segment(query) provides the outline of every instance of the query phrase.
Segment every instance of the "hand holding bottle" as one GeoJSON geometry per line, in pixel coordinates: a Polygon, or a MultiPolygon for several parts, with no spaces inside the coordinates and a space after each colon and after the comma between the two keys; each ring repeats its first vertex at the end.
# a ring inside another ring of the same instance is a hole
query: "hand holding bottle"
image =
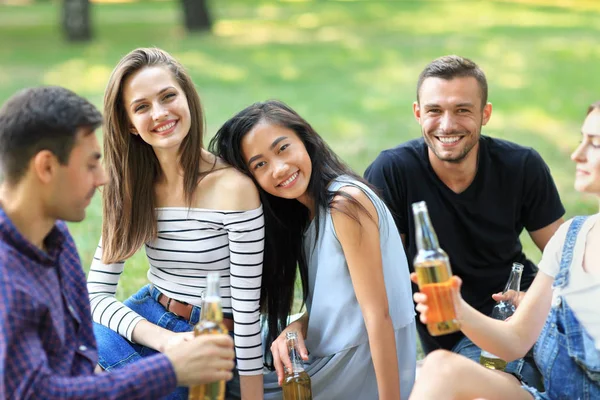
{"type": "MultiPolygon", "coordinates": [[[[428,302],[428,298],[426,294],[419,292],[413,294],[413,299],[416,304],[415,310],[420,313],[419,314],[420,321],[425,324],[428,324],[427,313],[429,309],[428,302]]],[[[464,301],[460,293],[460,288],[462,284],[462,280],[457,276],[451,276],[450,283],[452,288],[455,292],[457,301],[455,305],[457,321],[458,319],[460,322],[461,310],[461,305],[464,301]]],[[[411,273],[410,278],[413,283],[418,284],[418,278],[416,273],[411,273]]]]}
{"type": "Polygon", "coordinates": [[[512,301],[513,305],[514,305],[516,309],[520,303],[525,295],[526,293],[527,292],[519,291],[518,293],[512,290],[510,290],[505,293],[501,292],[500,292],[493,294],[492,297],[496,302],[508,301],[508,300],[512,301]]]}
{"type": "Polygon", "coordinates": [[[308,352],[305,345],[303,333],[304,331],[303,318],[298,319],[300,320],[295,321],[288,325],[271,345],[270,349],[273,357],[273,363],[277,373],[278,379],[278,384],[282,386],[285,375],[285,370],[292,370],[292,363],[290,359],[287,344],[287,340],[286,336],[287,332],[298,331],[297,340],[297,346],[299,353],[303,360],[308,360],[308,352]]]}

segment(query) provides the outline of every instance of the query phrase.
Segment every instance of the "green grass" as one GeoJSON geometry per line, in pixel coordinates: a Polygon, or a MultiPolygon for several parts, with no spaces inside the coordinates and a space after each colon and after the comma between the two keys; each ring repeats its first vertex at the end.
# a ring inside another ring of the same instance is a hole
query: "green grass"
{"type": "MultiPolygon", "coordinates": [[[[399,1],[301,1],[215,0],[212,9],[216,20],[212,34],[186,35],[180,22],[179,1],[167,1],[93,5],[95,40],[87,44],[69,44],[64,41],[59,27],[60,3],[46,2],[23,6],[0,6],[0,104],[20,88],[43,84],[64,85],[91,99],[99,108],[110,71],[124,54],[139,46],[158,46],[172,53],[188,68],[198,88],[207,114],[207,141],[227,118],[252,102],[277,97],[298,110],[352,167],[361,174],[381,150],[421,135],[411,113],[417,75],[428,62],[442,54],[460,54],[474,59],[487,73],[494,113],[483,133],[535,147],[549,164],[569,215],[596,212],[597,202],[572,190],[574,167],[568,156],[579,140],[579,130],[588,103],[600,99],[600,81],[597,70],[600,60],[600,5],[593,1],[545,0],[483,1],[435,0],[399,1]]],[[[101,231],[100,196],[96,196],[83,223],[70,225],[77,242],[84,267],[88,268],[101,231]]],[[[141,253],[128,263],[119,286],[118,296],[122,299],[145,282],[146,261],[141,253]]],[[[541,257],[525,234],[526,252],[536,261],[541,257]]]]}

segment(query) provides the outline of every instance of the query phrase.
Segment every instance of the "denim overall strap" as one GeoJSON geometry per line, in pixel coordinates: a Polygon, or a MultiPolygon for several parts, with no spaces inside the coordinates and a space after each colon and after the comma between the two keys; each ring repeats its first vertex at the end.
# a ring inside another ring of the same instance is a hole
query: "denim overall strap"
{"type": "Polygon", "coordinates": [[[588,217],[586,216],[576,216],[573,220],[569,227],[563,247],[560,265],[560,269],[554,280],[552,287],[555,288],[563,288],[568,284],[570,267],[573,256],[573,252],[577,239],[578,234],[583,224],[588,217]]]}

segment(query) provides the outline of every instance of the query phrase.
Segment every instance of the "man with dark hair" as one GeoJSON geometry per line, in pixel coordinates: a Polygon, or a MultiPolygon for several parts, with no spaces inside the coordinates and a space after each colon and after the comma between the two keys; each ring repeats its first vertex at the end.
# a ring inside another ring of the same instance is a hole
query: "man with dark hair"
{"type": "MultiPolygon", "coordinates": [[[[380,189],[395,218],[396,225],[402,237],[411,268],[417,249],[411,203],[425,200],[441,246],[449,255],[453,273],[463,278],[462,295],[467,302],[480,311],[489,315],[499,295],[491,295],[502,291],[515,261],[524,265],[521,288],[527,290],[538,269],[524,254],[519,237],[525,227],[538,248],[542,250],[561,223],[564,210],[548,167],[536,151],[510,142],[481,135],[481,129],[491,118],[492,104],[487,102],[487,82],[483,72],[473,61],[457,56],[445,56],[431,62],[420,74],[417,87],[417,100],[413,105],[413,114],[421,126],[422,137],[382,152],[365,172],[366,179],[380,189]]],[[[461,333],[432,337],[417,318],[417,326],[423,349],[427,353],[439,348],[456,351],[478,362],[480,349],[461,333]]],[[[528,375],[529,367],[535,368],[533,361],[526,358],[527,364],[520,360],[509,364],[507,371],[525,374],[531,385],[539,385],[537,370],[528,375]]],[[[419,290],[414,284],[413,291],[419,290]]]]}
{"type": "Polygon", "coordinates": [[[86,286],[86,281],[74,243],[64,221],[81,221],[96,189],[105,183],[106,176],[100,162],[100,147],[94,132],[101,125],[102,117],[94,106],[71,91],[57,86],[23,90],[8,100],[0,110],[0,313],[0,398],[87,399],[141,399],[162,397],[174,390],[177,385],[192,385],[230,378],[233,365],[233,342],[227,334],[194,338],[192,333],[182,342],[164,349],[163,353],[143,360],[117,372],[93,374],[98,359],[86,286]]]}

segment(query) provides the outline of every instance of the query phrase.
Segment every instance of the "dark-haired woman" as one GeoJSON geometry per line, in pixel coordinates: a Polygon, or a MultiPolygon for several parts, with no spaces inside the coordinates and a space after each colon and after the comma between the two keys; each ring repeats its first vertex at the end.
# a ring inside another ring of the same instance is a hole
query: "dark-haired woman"
{"type": "Polygon", "coordinates": [[[211,142],[210,149],[227,162],[254,179],[259,187],[265,216],[266,238],[263,287],[269,331],[267,339],[276,373],[265,376],[265,399],[281,398],[280,386],[284,376],[284,367],[291,367],[285,342],[285,333],[294,330],[299,332],[300,351],[312,381],[313,398],[326,400],[347,399],[407,399],[414,381],[416,353],[414,317],[407,263],[402,244],[390,212],[373,191],[339,159],[306,121],[286,105],[275,100],[251,105],[226,122],[211,142]],[[307,312],[298,320],[286,326],[292,303],[297,267],[300,273],[307,312]]]}

